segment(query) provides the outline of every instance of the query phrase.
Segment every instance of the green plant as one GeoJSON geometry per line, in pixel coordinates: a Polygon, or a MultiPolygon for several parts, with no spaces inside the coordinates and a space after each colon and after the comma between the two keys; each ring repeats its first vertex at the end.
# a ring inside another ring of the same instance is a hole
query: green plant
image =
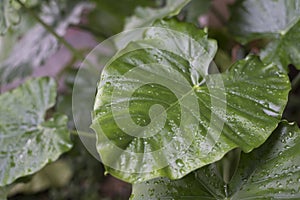
{"type": "MultiPolygon", "coordinates": [[[[0,45],[0,64],[1,90],[7,90],[13,84],[28,77],[63,45],[71,52],[72,58],[55,78],[65,82],[63,94],[58,89],[53,77],[31,78],[13,90],[4,92],[0,96],[0,200],[19,191],[33,193],[53,187],[62,187],[70,181],[72,170],[67,163],[81,156],[77,166],[103,169],[96,164],[87,164],[85,153],[80,153],[79,137],[90,151],[100,155],[106,174],[110,174],[122,180],[133,184],[132,199],[300,199],[300,143],[299,116],[300,58],[299,34],[300,28],[300,1],[296,0],[237,0],[230,8],[231,18],[226,23],[212,2],[207,0],[125,1],[119,3],[123,6],[113,5],[110,1],[58,0],[41,1],[3,0],[0,4],[0,45]],[[105,48],[116,52],[110,57],[97,57],[102,62],[107,61],[102,71],[95,98],[95,83],[99,78],[100,70],[87,58],[83,63],[87,68],[71,68],[78,61],[83,61],[87,50],[75,48],[63,37],[70,26],[87,31],[101,41],[123,30],[128,31],[109,40],[111,45],[105,48]],[[65,166],[65,173],[69,174],[61,184],[54,180],[43,182],[42,176],[55,168],[43,168],[48,164],[57,160],[63,154],[61,166],[65,166]],[[203,27],[198,18],[212,10],[226,28],[203,27]],[[79,122],[84,125],[83,129],[75,127],[79,122]],[[85,10],[90,10],[86,16],[81,17],[85,10]],[[96,134],[90,134],[90,125],[96,134]],[[92,110],[90,98],[95,102],[92,110]],[[26,181],[28,186],[18,186],[26,181]],[[81,22],[83,17],[89,22],[81,22]]],[[[103,197],[96,192],[86,195],[64,196],[53,189],[52,198],[98,199],[103,197]]],[[[92,172],[80,178],[88,178],[88,185],[96,184],[92,172]]],[[[85,169],[80,168],[72,169],[79,173],[85,169]]],[[[76,178],[75,183],[82,182],[76,178]]]]}

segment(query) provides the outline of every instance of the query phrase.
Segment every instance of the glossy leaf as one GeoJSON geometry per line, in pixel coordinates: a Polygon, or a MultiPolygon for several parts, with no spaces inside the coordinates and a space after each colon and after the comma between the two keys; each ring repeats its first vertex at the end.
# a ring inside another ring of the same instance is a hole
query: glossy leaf
{"type": "Polygon", "coordinates": [[[300,131],[296,124],[291,125],[286,122],[282,122],[265,144],[248,154],[242,153],[240,165],[236,174],[227,186],[219,176],[214,164],[200,169],[192,173],[180,180],[174,181],[164,178],[160,178],[134,185],[132,199],[145,200],[176,199],[194,199],[198,200],[207,199],[222,199],[233,200],[254,199],[258,200],[263,199],[300,199],[300,188],[299,184],[300,178],[300,131]]]}
{"type": "Polygon", "coordinates": [[[208,66],[216,51],[215,41],[208,40],[204,32],[189,25],[172,21],[160,22],[160,27],[167,27],[168,29],[149,29],[144,40],[132,43],[117,55],[103,70],[96,98],[92,128],[98,133],[97,149],[108,172],[117,177],[129,182],[138,182],[161,176],[176,179],[180,178],[194,170],[218,160],[233,148],[240,147],[244,152],[248,152],[264,143],[280,121],[290,87],[288,77],[284,74],[280,73],[274,64],[265,65],[256,57],[252,56],[233,65],[229,71],[223,74],[208,74],[208,66]],[[170,29],[180,31],[183,35],[177,36],[170,29]]]}
{"type": "Polygon", "coordinates": [[[232,9],[232,16],[229,27],[232,33],[243,43],[245,43],[255,39],[266,38],[271,38],[275,41],[271,41],[269,45],[262,51],[261,56],[262,60],[267,63],[275,62],[284,71],[286,71],[288,65],[293,64],[300,69],[300,55],[299,57],[300,48],[299,43],[295,42],[299,40],[300,18],[300,0],[292,0],[288,1],[282,0],[275,1],[271,0],[262,1],[258,0],[238,0],[232,9]]]}
{"type": "MultiPolygon", "coordinates": [[[[268,44],[266,48],[262,50],[261,54],[261,58],[262,58],[264,62],[270,63],[273,62],[279,65],[284,70],[286,70],[289,64],[293,64],[296,68],[300,69],[300,46],[299,42],[294,42],[296,41],[300,41],[300,20],[298,20],[296,24],[295,24],[286,32],[282,33],[282,34],[279,39],[274,41],[269,44],[268,44]]],[[[300,0],[299,3],[300,5],[300,0]]]]}
{"type": "Polygon", "coordinates": [[[163,8],[157,9],[149,8],[137,7],[133,16],[127,19],[125,25],[124,30],[128,30],[136,28],[145,27],[149,26],[153,22],[158,19],[162,19],[166,17],[171,17],[177,15],[185,5],[186,5],[192,0],[166,0],[166,4],[163,8]]]}
{"type": "MultiPolygon", "coordinates": [[[[60,44],[54,36],[46,30],[45,30],[41,24],[37,24],[32,27],[27,32],[23,34],[20,40],[16,40],[14,46],[10,52],[8,57],[0,63],[0,75],[2,83],[9,82],[13,80],[17,77],[24,77],[31,73],[33,69],[41,66],[45,60],[56,52],[60,44]]],[[[65,3],[59,3],[53,0],[48,3],[42,5],[40,17],[45,23],[53,27],[58,35],[63,36],[70,24],[74,24],[79,23],[80,17],[83,9],[88,8],[90,5],[86,3],[82,3],[66,1],[65,3]]]]}
{"type": "Polygon", "coordinates": [[[130,199],[135,200],[159,200],[163,199],[186,200],[188,199],[193,200],[207,200],[214,199],[211,194],[207,191],[203,185],[195,179],[194,173],[192,173],[179,180],[170,180],[166,178],[158,178],[142,183],[138,183],[133,185],[133,189],[132,194],[130,199]]]}
{"type": "Polygon", "coordinates": [[[68,119],[62,115],[54,115],[53,118],[46,119],[46,114],[47,110],[54,106],[56,95],[56,85],[53,79],[46,78],[28,80],[26,83],[12,91],[1,94],[0,99],[0,163],[0,186],[4,186],[9,184],[21,177],[33,174],[50,162],[55,160],[64,152],[68,151],[72,147],[70,140],[66,124],[68,119]]]}
{"type": "Polygon", "coordinates": [[[252,40],[264,37],[272,37],[276,38],[288,31],[299,19],[300,15],[300,0],[292,0],[288,1],[284,0],[263,0],[265,1],[257,0],[238,0],[232,8],[231,11],[231,17],[229,25],[230,30],[238,39],[244,43],[248,42],[252,40]]]}

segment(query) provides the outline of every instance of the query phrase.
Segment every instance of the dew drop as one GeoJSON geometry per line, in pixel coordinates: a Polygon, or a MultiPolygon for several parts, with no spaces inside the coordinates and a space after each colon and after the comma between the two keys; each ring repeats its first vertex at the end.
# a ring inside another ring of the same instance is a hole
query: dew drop
{"type": "Polygon", "coordinates": [[[182,167],[184,166],[184,162],[180,159],[178,159],[175,161],[177,166],[182,167]]]}

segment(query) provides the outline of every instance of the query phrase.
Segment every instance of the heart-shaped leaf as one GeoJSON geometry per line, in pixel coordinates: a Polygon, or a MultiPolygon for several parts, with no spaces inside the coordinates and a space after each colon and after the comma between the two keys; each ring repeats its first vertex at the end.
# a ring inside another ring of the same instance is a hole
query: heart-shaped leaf
{"type": "Polygon", "coordinates": [[[182,177],[194,170],[218,160],[233,148],[240,147],[243,151],[248,152],[264,143],[280,121],[290,87],[288,77],[284,74],[280,73],[274,64],[265,65],[257,57],[251,56],[234,64],[229,71],[223,74],[208,74],[209,66],[216,50],[215,42],[208,39],[204,32],[190,25],[172,21],[165,21],[163,26],[150,28],[145,35],[146,39],[132,43],[122,51],[104,68],[99,86],[95,104],[92,128],[97,132],[97,148],[108,172],[115,176],[129,182],[134,182],[146,180],[161,176],[177,179],[182,177]]]}
{"type": "Polygon", "coordinates": [[[72,146],[66,124],[68,119],[62,115],[55,115],[51,118],[46,120],[46,113],[48,109],[54,106],[56,95],[56,85],[53,79],[45,78],[28,80],[27,82],[13,91],[1,94],[0,99],[0,182],[0,186],[8,185],[18,178],[35,173],[48,163],[55,160],[64,152],[68,151],[72,146]]]}
{"type": "Polygon", "coordinates": [[[215,164],[200,169],[192,173],[180,180],[173,181],[165,178],[160,178],[134,185],[132,199],[144,200],[175,199],[193,199],[197,200],[210,199],[222,199],[233,200],[254,199],[258,200],[263,199],[300,199],[300,188],[299,184],[300,180],[300,131],[296,124],[291,125],[286,122],[282,122],[265,144],[248,154],[242,153],[239,167],[236,173],[230,183],[226,185],[219,176],[215,164]]]}
{"type": "Polygon", "coordinates": [[[291,1],[281,0],[274,1],[272,0],[238,0],[232,8],[232,17],[229,24],[230,31],[243,43],[245,43],[255,39],[266,38],[272,38],[274,39],[261,54],[262,60],[267,63],[273,62],[280,66],[285,72],[289,64],[295,64],[300,70],[300,44],[297,42],[300,38],[299,29],[300,31],[300,0],[289,0],[291,1]]]}

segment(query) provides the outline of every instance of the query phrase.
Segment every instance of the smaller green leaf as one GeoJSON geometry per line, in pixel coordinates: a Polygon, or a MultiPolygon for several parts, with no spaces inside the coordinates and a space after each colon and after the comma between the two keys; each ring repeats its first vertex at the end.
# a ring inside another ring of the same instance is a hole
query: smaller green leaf
{"type": "Polygon", "coordinates": [[[148,8],[137,7],[135,10],[135,14],[131,17],[126,19],[126,22],[124,30],[128,30],[136,28],[145,27],[151,25],[151,23],[158,19],[162,19],[166,17],[171,17],[177,15],[185,5],[186,5],[192,0],[166,0],[166,5],[162,8],[158,9],[148,8]]]}
{"type": "Polygon", "coordinates": [[[276,0],[278,1],[270,0],[238,0],[232,8],[231,18],[229,23],[229,27],[232,34],[235,35],[240,42],[246,43],[255,39],[267,38],[271,38],[273,39],[263,51],[262,49],[261,56],[262,60],[267,63],[275,63],[282,68],[280,70],[287,71],[288,64],[293,64],[300,70],[300,47],[299,42],[294,41],[299,41],[300,37],[299,30],[300,32],[300,0],[276,0]]]}
{"type": "Polygon", "coordinates": [[[62,115],[56,114],[51,119],[45,119],[47,110],[54,106],[56,97],[56,85],[53,79],[45,78],[28,80],[26,83],[10,92],[6,92],[0,96],[0,182],[0,186],[4,186],[10,184],[17,179],[21,177],[33,174],[49,163],[55,160],[64,152],[68,151],[72,146],[66,124],[68,118],[62,115]]]}
{"type": "Polygon", "coordinates": [[[271,37],[276,38],[282,33],[287,31],[290,27],[298,21],[300,16],[300,11],[299,0],[288,0],[290,1],[282,0],[263,0],[237,0],[231,9],[231,17],[229,23],[230,32],[237,37],[237,39],[243,43],[246,43],[252,40],[261,38],[266,37],[271,37]]]}
{"type": "Polygon", "coordinates": [[[182,179],[174,181],[164,178],[159,178],[142,183],[133,185],[133,190],[132,199],[142,200],[179,199],[177,200],[188,199],[193,199],[200,200],[207,199],[242,200],[253,199],[257,200],[270,199],[300,199],[300,193],[300,131],[296,124],[292,125],[284,121],[280,123],[269,139],[260,147],[248,154],[242,153],[239,168],[228,185],[219,177],[217,168],[215,164],[204,167],[188,175],[182,179]]]}
{"type": "Polygon", "coordinates": [[[73,173],[71,167],[67,162],[62,160],[59,160],[55,162],[48,165],[34,175],[29,182],[13,184],[9,191],[9,195],[7,196],[13,196],[17,194],[23,193],[24,194],[33,194],[44,191],[45,190],[51,188],[56,188],[65,186],[69,183],[71,178],[72,178],[73,173]]]}
{"type": "Polygon", "coordinates": [[[283,69],[281,70],[286,70],[289,64],[293,64],[296,68],[300,69],[300,43],[295,41],[300,41],[300,19],[298,22],[291,27],[288,31],[281,34],[279,38],[272,42],[268,44],[266,48],[262,51],[260,55],[262,59],[264,62],[269,63],[273,62],[275,63],[283,69]]]}

